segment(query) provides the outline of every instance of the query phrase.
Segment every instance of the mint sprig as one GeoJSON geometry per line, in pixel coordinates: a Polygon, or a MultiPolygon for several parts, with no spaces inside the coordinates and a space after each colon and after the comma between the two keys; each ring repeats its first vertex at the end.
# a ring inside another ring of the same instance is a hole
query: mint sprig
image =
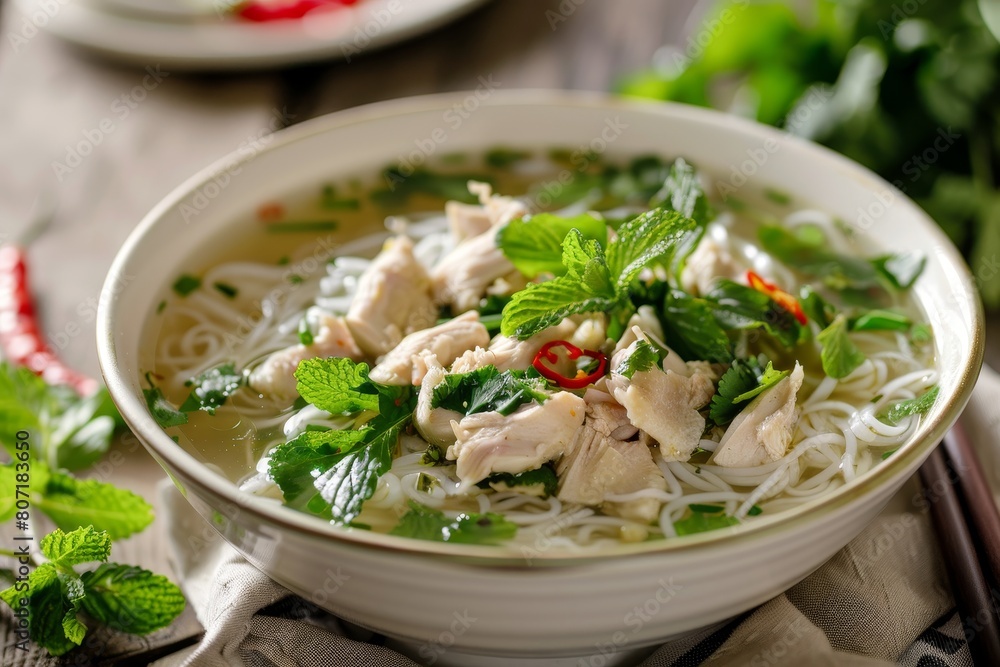
{"type": "Polygon", "coordinates": [[[28,576],[26,585],[22,581],[0,592],[0,598],[15,611],[27,606],[29,632],[32,640],[54,656],[62,655],[83,643],[89,628],[81,621],[81,612],[110,627],[134,634],[146,634],[169,625],[184,609],[185,601],[182,592],[166,578],[137,567],[110,563],[111,537],[105,532],[89,526],[66,533],[58,529],[40,540],[41,553],[49,561],[36,566],[28,576]],[[101,563],[96,569],[80,574],[73,567],[92,562],[101,563]]]}
{"type": "Polygon", "coordinates": [[[642,214],[622,224],[615,239],[609,242],[606,249],[596,240],[588,239],[578,230],[571,230],[562,242],[562,262],[566,272],[550,281],[533,284],[516,293],[504,309],[501,331],[504,335],[525,339],[557,323],[566,316],[588,312],[618,312],[631,309],[629,298],[629,287],[644,268],[658,264],[668,264],[677,243],[684,233],[696,227],[694,221],[678,212],[657,208],[642,214]]]}
{"type": "Polygon", "coordinates": [[[504,254],[524,276],[532,279],[546,272],[555,276],[564,274],[566,269],[562,261],[562,247],[564,239],[574,229],[580,231],[584,238],[595,240],[605,246],[609,231],[604,221],[589,214],[584,214],[568,218],[546,213],[540,213],[532,216],[513,220],[497,232],[497,244],[504,254]]]}
{"type": "Polygon", "coordinates": [[[462,514],[452,520],[442,512],[411,501],[409,510],[390,533],[399,536],[433,541],[469,544],[497,544],[513,538],[517,531],[517,526],[499,514],[492,513],[480,514],[476,513],[462,514]]]}

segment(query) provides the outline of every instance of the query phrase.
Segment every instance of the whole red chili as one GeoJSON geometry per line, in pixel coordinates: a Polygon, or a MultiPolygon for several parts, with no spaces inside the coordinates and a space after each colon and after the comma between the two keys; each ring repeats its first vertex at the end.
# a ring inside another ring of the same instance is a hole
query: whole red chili
{"type": "Polygon", "coordinates": [[[257,0],[251,0],[238,10],[239,15],[248,20],[256,22],[263,22],[286,19],[298,19],[319,8],[332,8],[338,6],[347,6],[355,4],[358,0],[293,0],[289,2],[277,4],[270,2],[261,2],[257,0]]]}
{"type": "Polygon", "coordinates": [[[772,283],[765,280],[752,270],[747,272],[747,277],[749,285],[754,289],[766,295],[783,308],[792,314],[799,323],[805,325],[808,321],[806,316],[797,299],[789,293],[784,291],[772,283]]]}
{"type": "Polygon", "coordinates": [[[598,351],[581,349],[565,340],[557,340],[544,344],[535,357],[532,364],[542,376],[556,383],[562,387],[570,389],[580,389],[592,384],[605,375],[607,364],[607,356],[598,351]],[[561,346],[567,350],[567,357],[571,360],[575,360],[581,357],[588,357],[598,361],[598,366],[596,370],[588,374],[579,371],[575,377],[565,377],[544,362],[555,363],[560,359],[552,349],[561,346]]]}
{"type": "Polygon", "coordinates": [[[65,365],[48,346],[43,339],[37,323],[35,309],[28,286],[27,266],[24,251],[15,245],[0,246],[0,348],[10,363],[27,368],[50,384],[67,384],[81,395],[90,395],[98,389],[96,380],[82,375],[65,365]]]}

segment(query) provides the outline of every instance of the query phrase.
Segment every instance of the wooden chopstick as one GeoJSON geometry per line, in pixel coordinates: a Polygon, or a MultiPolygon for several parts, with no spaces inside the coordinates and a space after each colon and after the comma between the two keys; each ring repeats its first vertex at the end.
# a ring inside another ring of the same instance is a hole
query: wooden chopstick
{"type": "Polygon", "coordinates": [[[977,543],[985,557],[982,565],[989,570],[984,573],[996,583],[1000,582],[1000,513],[995,502],[993,493],[983,471],[979,458],[971,444],[965,431],[960,423],[956,423],[943,441],[945,452],[952,471],[959,480],[958,486],[966,513],[967,519],[971,519],[977,543]]]}
{"type": "Polygon", "coordinates": [[[955,596],[956,604],[975,665],[1000,665],[1000,619],[993,601],[992,590],[997,585],[996,572],[987,556],[989,549],[984,546],[988,542],[996,545],[1000,536],[1000,516],[995,524],[990,523],[987,507],[997,512],[987,484],[983,495],[985,479],[978,461],[967,440],[950,432],[945,438],[945,447],[937,447],[919,470],[933,523],[955,596]],[[952,449],[958,452],[957,462],[948,460],[952,449]],[[986,560],[985,569],[980,562],[981,552],[986,560]],[[961,499],[954,486],[962,487],[961,499]],[[963,509],[963,497],[967,501],[963,509]]]}

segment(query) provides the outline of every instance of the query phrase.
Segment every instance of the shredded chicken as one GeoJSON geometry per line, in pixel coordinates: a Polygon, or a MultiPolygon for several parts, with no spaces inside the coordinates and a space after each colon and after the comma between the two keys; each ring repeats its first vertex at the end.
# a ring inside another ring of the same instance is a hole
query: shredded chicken
{"type": "MultiPolygon", "coordinates": [[[[631,422],[658,442],[664,460],[687,460],[697,447],[705,428],[705,420],[698,410],[708,403],[714,393],[714,385],[710,378],[702,373],[694,373],[691,377],[669,370],[665,371],[655,367],[648,370],[635,372],[631,380],[613,371],[608,386],[616,400],[625,407],[631,422]]],[[[631,353],[637,343],[633,343],[626,351],[626,355],[631,353]]]]}
{"type": "Polygon", "coordinates": [[[474,312],[469,312],[437,326],[415,332],[405,337],[400,343],[381,359],[369,375],[372,380],[379,383],[392,385],[421,384],[428,367],[426,359],[427,355],[433,355],[439,364],[450,364],[465,351],[488,344],[490,336],[487,330],[479,321],[478,314],[474,312]]]}
{"type": "Polygon", "coordinates": [[[563,340],[570,337],[577,325],[569,318],[565,318],[558,324],[548,328],[525,340],[498,335],[492,341],[487,349],[479,348],[467,352],[457,359],[452,367],[452,373],[465,373],[491,364],[501,371],[512,369],[523,369],[530,366],[540,349],[546,344],[555,340],[563,340]]]}
{"type": "Polygon", "coordinates": [[[480,235],[492,226],[492,221],[486,210],[482,206],[466,204],[458,201],[448,201],[445,206],[445,211],[451,234],[457,244],[467,239],[480,235]]]}
{"type": "Polygon", "coordinates": [[[557,497],[564,502],[603,507],[608,513],[644,523],[652,522],[658,515],[661,502],[655,498],[642,498],[626,501],[607,501],[607,496],[624,495],[648,488],[666,490],[666,480],[653,460],[649,447],[637,442],[626,442],[611,436],[612,432],[620,430],[629,420],[623,408],[609,404],[588,405],[586,421],[577,433],[568,453],[559,463],[557,469],[560,485],[557,497]]]}
{"type": "Polygon", "coordinates": [[[524,203],[517,199],[506,196],[493,194],[491,186],[487,183],[474,181],[469,181],[468,186],[469,191],[477,196],[491,222],[494,227],[502,226],[514,219],[525,215],[528,211],[524,203]]]}
{"type": "Polygon", "coordinates": [[[430,294],[431,280],[426,270],[414,256],[412,240],[404,236],[397,236],[390,240],[359,279],[357,290],[346,316],[346,320],[360,348],[370,357],[377,357],[391,350],[407,334],[432,326],[439,314],[430,294]]]}
{"type": "Polygon", "coordinates": [[[291,404],[298,396],[294,373],[300,362],[306,359],[321,357],[346,357],[356,361],[363,358],[363,353],[356,343],[344,319],[323,314],[320,319],[318,332],[310,345],[297,344],[271,354],[251,372],[248,381],[251,388],[263,395],[269,396],[276,402],[284,405],[291,404]]]}
{"type": "Polygon", "coordinates": [[[445,379],[446,373],[444,369],[435,357],[431,356],[426,362],[427,369],[420,386],[417,405],[414,416],[414,421],[416,429],[427,442],[444,447],[448,447],[455,443],[456,437],[451,422],[461,420],[464,415],[458,412],[444,408],[431,408],[434,391],[445,379]]]}
{"type": "Polygon", "coordinates": [[[802,368],[797,362],[792,373],[751,401],[734,419],[723,436],[711,460],[717,465],[731,467],[749,467],[762,465],[768,462],[777,460],[784,456],[791,441],[800,414],[796,404],[797,391],[801,388],[804,375],[802,368]]]}
{"type": "Polygon", "coordinates": [[[486,412],[469,415],[452,424],[457,440],[447,451],[447,459],[457,460],[457,474],[461,481],[459,492],[464,492],[494,472],[519,473],[537,468],[547,461],[555,460],[568,449],[584,419],[586,410],[584,400],[569,392],[557,392],[541,404],[533,403],[523,405],[507,417],[496,412],[486,412]]]}

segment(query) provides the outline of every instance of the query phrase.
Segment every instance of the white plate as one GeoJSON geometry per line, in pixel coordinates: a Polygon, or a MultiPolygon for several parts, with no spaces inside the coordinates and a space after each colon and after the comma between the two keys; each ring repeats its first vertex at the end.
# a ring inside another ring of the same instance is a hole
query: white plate
{"type": "Polygon", "coordinates": [[[14,4],[32,24],[67,41],[111,57],[144,66],[161,66],[167,69],[242,69],[280,66],[325,59],[352,59],[364,52],[406,39],[444,24],[482,4],[486,0],[362,0],[356,5],[324,13],[315,13],[298,20],[257,23],[240,20],[224,10],[239,0],[198,0],[201,17],[183,12],[184,0],[177,0],[178,18],[170,20],[169,3],[128,3],[88,0],[15,0],[14,4]],[[153,12],[142,11],[144,4],[153,12]]]}

